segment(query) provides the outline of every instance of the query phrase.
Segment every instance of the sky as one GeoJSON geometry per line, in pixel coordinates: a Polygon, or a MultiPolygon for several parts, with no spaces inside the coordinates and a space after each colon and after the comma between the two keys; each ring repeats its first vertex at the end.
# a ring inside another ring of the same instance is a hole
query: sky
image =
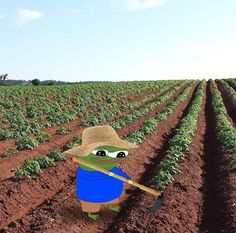
{"type": "Polygon", "coordinates": [[[29,80],[36,78],[43,80],[50,79],[68,81],[108,81],[173,79],[210,78],[227,78],[236,77],[236,0],[230,0],[85,0],[0,0],[0,74],[9,73],[9,79],[20,79],[29,80]]]}

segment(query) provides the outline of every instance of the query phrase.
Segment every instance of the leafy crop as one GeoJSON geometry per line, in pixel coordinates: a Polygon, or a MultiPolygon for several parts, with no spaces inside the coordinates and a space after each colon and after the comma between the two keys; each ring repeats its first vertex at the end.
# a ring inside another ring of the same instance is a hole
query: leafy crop
{"type": "Polygon", "coordinates": [[[38,142],[41,142],[50,141],[51,137],[52,137],[49,133],[43,132],[42,132],[38,134],[36,138],[38,142]]]}
{"type": "Polygon", "coordinates": [[[170,184],[174,180],[173,175],[180,172],[179,168],[177,163],[179,159],[184,157],[184,155],[188,149],[197,126],[198,116],[201,108],[203,95],[204,95],[204,90],[206,83],[204,79],[200,84],[194,96],[194,99],[190,106],[187,110],[187,114],[180,122],[178,126],[175,131],[175,135],[173,137],[169,142],[169,148],[167,152],[167,159],[163,161],[158,165],[158,169],[159,173],[155,176],[153,180],[159,189],[163,189],[170,184]]]}
{"type": "Polygon", "coordinates": [[[17,142],[16,140],[17,149],[21,150],[28,149],[33,150],[35,146],[36,147],[38,145],[38,141],[30,137],[21,137],[17,142]]]}
{"type": "Polygon", "coordinates": [[[189,88],[184,89],[181,93],[173,102],[169,104],[157,115],[153,118],[147,120],[143,122],[143,125],[136,131],[127,135],[126,139],[129,141],[133,143],[141,143],[145,136],[145,135],[149,134],[158,126],[159,122],[160,122],[168,117],[174,110],[179,104],[181,102],[185,99],[191,88],[192,87],[187,87],[189,88]]]}
{"type": "Polygon", "coordinates": [[[64,156],[59,150],[55,150],[47,154],[47,156],[55,161],[64,160],[64,156]]]}
{"type": "Polygon", "coordinates": [[[64,160],[65,159],[63,154],[59,151],[56,150],[49,153],[45,156],[37,156],[33,159],[32,160],[26,159],[21,167],[14,169],[14,173],[16,177],[20,178],[26,176],[30,177],[31,175],[35,174],[39,174],[42,168],[46,168],[48,167],[55,166],[55,162],[60,160],[64,160]]]}
{"type": "Polygon", "coordinates": [[[34,158],[34,161],[37,161],[39,164],[40,168],[46,168],[50,166],[54,166],[55,164],[54,159],[51,158],[47,156],[43,157],[37,156],[34,158]]]}
{"type": "Polygon", "coordinates": [[[67,142],[66,149],[69,149],[77,145],[77,144],[81,144],[82,142],[82,138],[83,137],[79,136],[75,138],[70,142],[68,144],[67,142]]]}
{"type": "Polygon", "coordinates": [[[11,155],[17,152],[17,149],[15,148],[9,148],[5,151],[4,152],[2,155],[2,157],[6,157],[11,155]]]}
{"type": "Polygon", "coordinates": [[[87,116],[92,117],[92,121],[87,124],[96,124],[97,119],[100,121],[105,118],[110,119],[110,118],[126,108],[129,109],[138,105],[138,103],[127,104],[128,97],[140,97],[148,90],[154,92],[166,86],[177,83],[181,83],[183,81],[149,81],[147,82],[123,82],[85,83],[70,85],[41,86],[37,87],[37,92],[34,87],[27,86],[7,87],[1,90],[0,95],[0,140],[4,140],[15,137],[28,136],[26,135],[32,134],[37,135],[43,129],[66,122],[72,121],[78,117],[86,118],[87,116]],[[124,109],[113,109],[119,105],[124,106],[124,109]],[[93,113],[98,110],[101,113],[100,117],[93,113]]]}
{"type": "Polygon", "coordinates": [[[224,87],[226,91],[233,101],[234,102],[236,102],[236,92],[227,82],[223,80],[219,80],[217,79],[216,81],[222,84],[224,87]]]}
{"type": "Polygon", "coordinates": [[[26,159],[24,162],[23,166],[20,168],[15,169],[15,175],[19,177],[20,176],[30,176],[32,174],[38,174],[40,171],[40,165],[37,160],[32,160],[26,159]]]}
{"type": "Polygon", "coordinates": [[[56,133],[60,135],[64,135],[67,134],[67,130],[63,127],[59,127],[56,131],[56,133]]]}
{"type": "Polygon", "coordinates": [[[227,116],[227,112],[222,99],[220,92],[219,92],[215,83],[212,79],[210,83],[212,94],[212,98],[213,106],[216,116],[216,131],[218,140],[230,151],[229,163],[231,168],[235,168],[236,166],[236,129],[232,123],[228,120],[227,116]]]}

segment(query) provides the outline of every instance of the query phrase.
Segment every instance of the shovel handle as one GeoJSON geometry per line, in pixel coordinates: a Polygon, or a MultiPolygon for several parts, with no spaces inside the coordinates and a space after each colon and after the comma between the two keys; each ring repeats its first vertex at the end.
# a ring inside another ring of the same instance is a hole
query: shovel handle
{"type": "Polygon", "coordinates": [[[82,160],[82,159],[75,157],[73,157],[73,161],[81,164],[93,169],[101,172],[110,176],[114,177],[127,183],[137,187],[144,191],[145,191],[156,196],[160,196],[161,194],[161,192],[147,187],[138,183],[134,182],[131,180],[129,180],[122,176],[120,176],[114,173],[102,168],[88,162],[82,160]]]}

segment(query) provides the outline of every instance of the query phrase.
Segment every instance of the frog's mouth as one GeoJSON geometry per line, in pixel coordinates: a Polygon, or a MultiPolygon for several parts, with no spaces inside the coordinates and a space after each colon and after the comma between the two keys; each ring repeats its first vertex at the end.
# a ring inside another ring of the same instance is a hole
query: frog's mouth
{"type": "Polygon", "coordinates": [[[91,160],[96,163],[103,164],[109,164],[116,163],[120,160],[116,159],[104,160],[100,160],[93,158],[91,160]]]}

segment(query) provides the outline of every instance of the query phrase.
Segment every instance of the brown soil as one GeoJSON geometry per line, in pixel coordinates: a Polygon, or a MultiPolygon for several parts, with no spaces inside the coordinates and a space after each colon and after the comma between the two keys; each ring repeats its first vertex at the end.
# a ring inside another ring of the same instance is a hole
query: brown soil
{"type": "Polygon", "coordinates": [[[201,232],[212,232],[216,233],[220,232],[235,233],[236,231],[236,207],[235,203],[236,197],[236,178],[235,174],[229,170],[228,163],[228,153],[220,145],[219,141],[217,141],[215,129],[216,127],[216,121],[215,114],[213,110],[212,101],[212,95],[208,84],[207,91],[207,97],[206,118],[207,124],[206,135],[204,141],[204,147],[205,153],[204,160],[204,172],[205,170],[204,179],[204,184],[203,188],[204,196],[202,221],[200,226],[201,232]]]}
{"type": "MultiPolygon", "coordinates": [[[[12,177],[13,173],[12,174],[12,169],[20,166],[26,158],[30,159],[38,155],[44,155],[48,153],[50,151],[54,149],[59,149],[63,150],[64,145],[71,141],[76,137],[82,134],[82,130],[83,131],[85,127],[81,127],[79,126],[75,128],[72,131],[66,135],[56,135],[48,142],[46,142],[40,143],[38,147],[31,151],[32,150],[26,150],[18,152],[15,154],[1,159],[0,168],[1,173],[0,174],[0,180],[4,180],[8,178],[12,177]]],[[[154,115],[167,104],[173,100],[173,97],[172,97],[164,103],[158,106],[153,110],[152,110],[146,114],[136,119],[133,123],[128,126],[125,127],[125,133],[130,132],[130,130],[141,125],[144,120],[154,115]]],[[[174,96],[174,97],[180,93],[187,85],[183,85],[183,86],[179,88],[179,89],[174,96]]],[[[165,93],[160,93],[157,98],[155,96],[155,100],[164,94],[165,93]]],[[[147,103],[140,105],[137,109],[138,109],[142,107],[147,103]]],[[[132,111],[129,111],[125,113],[127,114],[132,111]]],[[[123,115],[118,116],[122,118],[123,115]]],[[[73,122],[69,123],[73,125],[73,122]]]]}
{"type": "MultiPolygon", "coordinates": [[[[38,183],[34,185],[35,181],[39,182],[39,178],[37,176],[34,182],[29,183],[23,181],[26,190],[34,190],[38,187],[37,194],[33,194],[33,198],[38,203],[31,203],[32,197],[25,198],[28,202],[27,206],[22,205],[22,201],[18,199],[18,206],[15,202],[16,196],[23,198],[24,190],[20,189],[17,195],[14,190],[17,188],[11,188],[11,182],[14,183],[14,180],[9,180],[10,183],[3,183],[3,190],[11,190],[12,196],[8,197],[5,193],[1,193],[2,200],[0,200],[2,204],[1,213],[1,225],[5,226],[10,223],[4,232],[99,232],[106,228],[107,225],[113,221],[114,225],[116,218],[120,219],[122,214],[117,215],[106,210],[102,211],[102,219],[96,222],[92,222],[88,220],[81,211],[80,205],[75,196],[75,189],[74,178],[76,169],[75,165],[70,165],[66,166],[64,165],[72,162],[68,160],[57,165],[57,167],[46,170],[40,177],[40,183],[44,186],[44,177],[48,177],[56,171],[53,178],[60,180],[60,173],[68,169],[73,175],[71,179],[68,178],[67,182],[62,189],[63,183],[51,189],[50,185],[44,188],[54,191],[54,195],[47,195],[47,197],[42,197],[42,193],[47,191],[41,188],[38,183]],[[31,210],[26,216],[26,209],[31,210]],[[11,222],[13,220],[19,218],[19,220],[11,222]],[[9,215],[14,217],[9,219],[9,215]]],[[[184,112],[186,106],[191,98],[195,85],[188,97],[167,120],[163,121],[153,133],[147,137],[137,150],[130,154],[125,163],[120,166],[133,180],[142,182],[146,181],[145,177],[152,172],[148,167],[153,166],[160,161],[161,156],[157,156],[163,145],[173,131],[184,112]],[[144,172],[145,176],[142,175],[144,172]]],[[[132,197],[137,197],[141,192],[126,186],[126,193],[122,196],[123,207],[127,207],[129,213],[132,197]]],[[[140,209],[140,211],[145,212],[146,208],[140,209]]],[[[15,184],[19,187],[22,187],[22,184],[15,184]]],[[[122,130],[118,133],[123,136],[122,130]]],[[[134,131],[136,127],[132,123],[134,131]]],[[[132,214],[133,208],[130,209],[132,214]]]]}
{"type": "Polygon", "coordinates": [[[227,111],[229,117],[228,118],[230,121],[236,125],[236,104],[231,98],[228,94],[224,87],[223,86],[223,85],[218,82],[217,83],[218,88],[221,93],[222,98],[227,111]]]}

